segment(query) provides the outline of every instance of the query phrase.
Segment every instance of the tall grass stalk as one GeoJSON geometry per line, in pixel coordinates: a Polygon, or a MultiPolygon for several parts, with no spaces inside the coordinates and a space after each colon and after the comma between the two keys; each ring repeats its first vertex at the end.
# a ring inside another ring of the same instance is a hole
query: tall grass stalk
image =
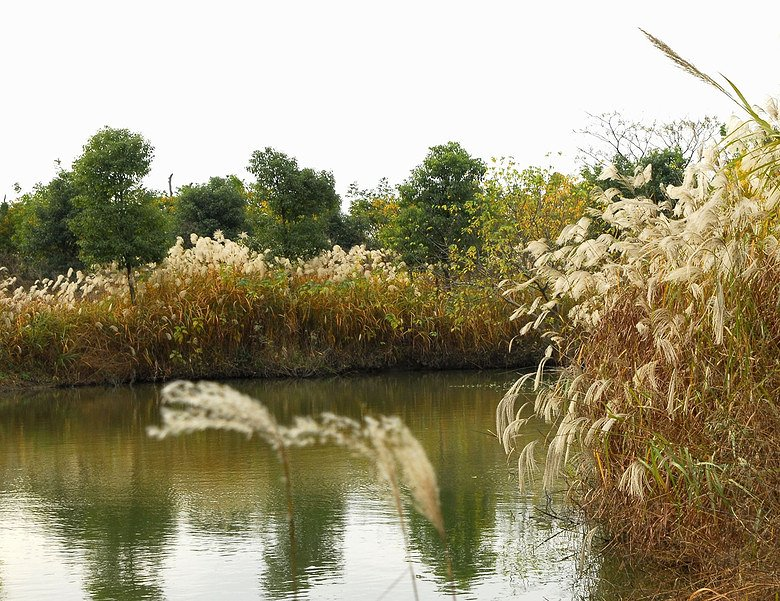
{"type": "Polygon", "coordinates": [[[166,386],[162,392],[161,427],[149,427],[148,434],[156,438],[162,438],[211,429],[228,430],[260,438],[272,448],[281,465],[286,502],[286,511],[291,550],[290,557],[290,567],[293,586],[297,586],[295,559],[296,555],[296,544],[292,487],[288,447],[282,428],[265,406],[228,387],[210,383],[196,383],[177,381],[166,386]]]}
{"type": "MultiPolygon", "coordinates": [[[[224,385],[207,382],[197,383],[178,381],[167,385],[162,389],[161,426],[148,428],[149,435],[160,438],[210,429],[230,430],[261,439],[273,449],[282,464],[292,549],[295,549],[292,490],[288,454],[288,449],[328,444],[340,446],[369,460],[375,468],[380,480],[386,484],[398,516],[407,554],[411,550],[402,498],[402,487],[408,488],[418,512],[430,522],[446,545],[446,535],[440,503],[437,477],[424,449],[398,417],[365,417],[362,422],[326,412],[318,417],[296,417],[290,426],[280,425],[263,404],[224,385]]],[[[418,598],[413,562],[408,558],[414,596],[418,598]]],[[[295,579],[294,565],[290,568],[295,579]]]]}
{"type": "MultiPolygon", "coordinates": [[[[556,241],[540,240],[525,247],[535,267],[532,279],[554,291],[551,297],[519,311],[515,316],[550,342],[542,364],[524,382],[538,393],[532,411],[516,407],[521,385],[512,388],[497,407],[497,428],[507,453],[517,452],[521,484],[535,468],[535,448],[515,449],[521,425],[534,418],[550,424],[544,471],[545,486],[565,472],[572,496],[613,542],[636,557],[681,566],[704,580],[701,590],[755,590],[767,597],[780,591],[780,363],[780,121],[774,99],[764,110],[746,105],[747,120],[731,120],[730,134],[720,147],[702,149],[700,160],[688,168],[682,185],[668,188],[669,201],[660,204],[612,189],[600,190],[589,216],[565,228],[556,241]],[[565,367],[555,375],[546,372],[544,362],[554,360],[565,367]]],[[[646,170],[622,181],[628,189],[641,186],[651,174],[646,170]]],[[[507,287],[508,296],[528,288],[528,281],[507,287]]],[[[601,177],[620,178],[609,166],[601,177]]],[[[689,71],[696,67],[675,61],[689,71]]]]}

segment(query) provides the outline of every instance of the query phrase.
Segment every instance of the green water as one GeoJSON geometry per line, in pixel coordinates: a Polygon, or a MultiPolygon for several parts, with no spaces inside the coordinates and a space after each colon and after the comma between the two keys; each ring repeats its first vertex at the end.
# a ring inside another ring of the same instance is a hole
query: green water
{"type": "MultiPolygon", "coordinates": [[[[413,563],[420,599],[452,599],[444,550],[434,530],[422,519],[411,513],[409,546],[406,550],[395,510],[367,464],[336,448],[295,450],[291,455],[297,546],[291,550],[279,464],[264,445],[232,433],[211,431],[160,441],[147,438],[144,428],[159,421],[158,390],[154,385],[0,395],[0,597],[3,601],[53,599],[413,599],[408,563],[413,563]]],[[[443,509],[451,549],[455,590],[458,599],[588,599],[602,569],[597,558],[579,557],[583,530],[562,517],[566,508],[536,492],[521,496],[498,443],[492,436],[496,404],[516,376],[511,373],[413,373],[330,380],[233,382],[236,387],[264,401],[281,421],[326,410],[356,417],[365,414],[400,415],[423,444],[439,476],[443,509]]],[[[529,429],[528,440],[539,433],[529,429]]]]}

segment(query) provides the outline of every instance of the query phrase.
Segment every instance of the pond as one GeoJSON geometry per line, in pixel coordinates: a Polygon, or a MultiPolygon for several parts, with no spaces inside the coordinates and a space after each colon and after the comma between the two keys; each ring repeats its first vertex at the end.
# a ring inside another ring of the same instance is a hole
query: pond
{"type": "MultiPolygon", "coordinates": [[[[489,372],[395,373],[342,379],[232,382],[233,386],[263,401],[281,421],[326,411],[357,417],[372,414],[399,415],[422,443],[438,474],[452,562],[451,584],[445,550],[434,529],[407,506],[409,543],[406,547],[396,511],[369,464],[338,448],[297,449],[290,455],[297,545],[291,549],[280,465],[270,450],[260,442],[231,432],[209,431],[159,441],[146,436],[147,425],[159,423],[159,388],[151,385],[19,393],[0,397],[0,598],[5,601],[46,599],[414,599],[408,563],[412,562],[419,599],[495,599],[587,599],[604,568],[597,557],[581,557],[582,530],[564,504],[537,491],[521,494],[500,446],[493,436],[496,404],[517,374],[489,372]]],[[[528,429],[529,440],[540,432],[528,429]]]]}

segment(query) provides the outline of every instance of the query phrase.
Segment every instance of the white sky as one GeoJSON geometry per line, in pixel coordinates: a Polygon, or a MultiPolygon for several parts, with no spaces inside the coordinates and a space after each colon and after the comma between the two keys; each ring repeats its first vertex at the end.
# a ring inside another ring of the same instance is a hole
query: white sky
{"type": "Polygon", "coordinates": [[[271,146],[298,158],[299,165],[332,171],[342,195],[353,181],[370,188],[384,175],[397,185],[423,160],[429,146],[457,140],[475,157],[514,156],[520,165],[552,165],[573,172],[577,146],[586,142],[573,132],[586,124],[586,114],[618,110],[630,117],[647,120],[713,115],[728,118],[734,107],[716,91],[681,71],[647,42],[637,28],[647,29],[707,73],[729,75],[755,104],[780,93],[780,2],[768,0],[742,2],[677,0],[625,1],[498,0],[389,2],[329,0],[221,1],[0,0],[0,194],[13,198],[14,181],[26,191],[53,176],[55,158],[69,166],[89,137],[105,124],[141,132],[157,148],[148,186],[166,189],[168,173],[174,172],[174,187],[230,173],[249,179],[244,169],[253,150],[271,146]]]}

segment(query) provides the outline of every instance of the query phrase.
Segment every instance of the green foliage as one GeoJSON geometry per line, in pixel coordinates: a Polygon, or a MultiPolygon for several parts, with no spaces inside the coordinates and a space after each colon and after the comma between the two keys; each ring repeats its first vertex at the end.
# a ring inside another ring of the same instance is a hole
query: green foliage
{"type": "Polygon", "coordinates": [[[371,249],[377,249],[391,246],[391,230],[398,213],[398,197],[395,191],[386,178],[382,178],[376,187],[369,189],[360,189],[353,183],[350,187],[347,194],[350,201],[349,216],[355,229],[361,237],[361,242],[371,249]]]}
{"type": "Polygon", "coordinates": [[[349,214],[338,211],[333,214],[328,223],[328,229],[327,231],[330,244],[339,246],[346,249],[366,243],[365,232],[361,223],[349,214]]]}
{"type": "Polygon", "coordinates": [[[73,163],[74,179],[83,197],[105,201],[121,202],[127,195],[131,195],[140,187],[141,181],[149,172],[153,155],[153,146],[139,134],[127,130],[105,127],[93,135],[83,149],[83,154],[73,163]]]}
{"type": "Polygon", "coordinates": [[[707,116],[698,121],[684,119],[663,123],[644,124],[626,119],[616,112],[591,117],[590,125],[582,132],[597,142],[597,146],[589,148],[584,152],[581,174],[586,181],[604,188],[615,187],[624,195],[639,194],[658,203],[669,199],[666,193],[666,186],[678,186],[682,184],[684,171],[704,145],[715,142],[721,134],[722,126],[717,119],[707,116]],[[600,173],[608,163],[613,164],[621,177],[632,177],[652,164],[652,176],[650,181],[636,189],[629,190],[623,182],[616,179],[598,180],[600,173]]]}
{"type": "Polygon", "coordinates": [[[34,212],[31,210],[29,202],[24,202],[28,199],[29,195],[25,195],[20,199],[12,203],[4,202],[0,205],[0,253],[11,255],[19,252],[20,232],[25,226],[25,222],[34,219],[34,212]]]}
{"type": "Polygon", "coordinates": [[[139,265],[160,260],[164,255],[167,248],[166,219],[154,196],[141,186],[142,178],[149,173],[154,148],[140,135],[125,129],[114,129],[106,127],[93,136],[84,147],[83,154],[73,163],[73,181],[80,191],[74,202],[81,212],[71,221],[71,229],[77,237],[81,258],[84,262],[102,264],[116,262],[126,270],[131,297],[134,301],[135,294],[132,270],[139,265]]]}
{"type": "Polygon", "coordinates": [[[679,147],[662,149],[654,149],[650,151],[635,165],[628,163],[618,165],[618,170],[627,175],[632,170],[641,172],[650,164],[652,176],[650,181],[637,189],[635,193],[649,198],[657,203],[667,199],[666,189],[668,185],[677,186],[682,185],[685,169],[688,163],[679,147]]]}
{"type": "Polygon", "coordinates": [[[667,186],[678,186],[682,184],[687,161],[679,148],[667,148],[663,149],[653,149],[649,151],[641,158],[633,162],[620,155],[614,155],[612,162],[620,176],[629,178],[643,171],[649,164],[652,168],[650,180],[641,186],[629,189],[623,181],[610,178],[603,180],[598,179],[604,165],[585,167],[582,171],[583,178],[593,185],[598,185],[604,188],[617,188],[623,196],[637,194],[650,199],[657,203],[669,200],[666,190],[667,186]]]}
{"type": "Polygon", "coordinates": [[[554,240],[565,225],[577,220],[584,214],[589,196],[590,184],[545,168],[531,167],[522,170],[510,159],[501,159],[493,163],[486,176],[481,203],[482,210],[476,215],[472,227],[482,241],[481,267],[496,279],[515,277],[517,273],[527,270],[528,257],[522,250],[522,246],[530,241],[540,239],[554,240]]]}
{"type": "Polygon", "coordinates": [[[44,186],[38,186],[33,194],[26,196],[25,200],[29,205],[30,217],[21,224],[16,235],[19,251],[42,276],[51,277],[65,272],[70,268],[80,269],[84,266],[79,258],[78,240],[68,224],[79,214],[74,200],[78,193],[71,172],[60,171],[50,183],[44,186]]]}
{"type": "Polygon", "coordinates": [[[267,146],[263,151],[256,151],[252,154],[247,170],[255,176],[256,205],[253,236],[257,247],[268,247],[279,255],[291,257],[309,257],[330,246],[329,233],[329,223],[340,207],[340,199],[335,190],[335,183],[332,173],[325,171],[316,171],[310,168],[299,168],[296,159],[267,146]]]}
{"type": "Polygon", "coordinates": [[[12,252],[14,249],[11,237],[13,234],[13,226],[10,215],[9,217],[10,206],[8,202],[5,201],[0,204],[0,254],[6,254],[12,252]]]}
{"type": "Polygon", "coordinates": [[[128,269],[159,260],[164,256],[166,238],[164,216],[156,204],[154,195],[144,190],[139,190],[125,198],[122,203],[110,202],[101,207],[82,197],[77,198],[82,211],[72,223],[72,227],[79,237],[80,255],[86,262],[101,264],[115,261],[121,266],[128,269]]]}
{"type": "Polygon", "coordinates": [[[446,274],[451,253],[462,253],[479,245],[479,238],[468,228],[478,207],[478,200],[486,167],[482,160],[473,157],[455,141],[444,145],[431,147],[422,164],[413,170],[409,178],[399,188],[398,214],[393,237],[393,246],[409,265],[437,264],[446,274]]]}
{"type": "Polygon", "coordinates": [[[247,198],[242,182],[236,176],[228,176],[227,178],[213,177],[205,184],[192,184],[183,186],[180,190],[175,210],[176,233],[187,241],[193,232],[200,237],[213,235],[215,231],[221,230],[226,238],[235,240],[246,228],[245,209],[247,198]]]}
{"type": "MultiPolygon", "coordinates": [[[[16,272],[18,260],[17,248],[13,240],[13,237],[16,227],[14,216],[14,205],[5,201],[0,204],[0,267],[16,272]]],[[[8,275],[0,271],[0,276],[8,275]]]]}
{"type": "Polygon", "coordinates": [[[37,226],[36,204],[40,202],[40,198],[32,194],[25,194],[10,203],[5,202],[0,205],[0,267],[4,267],[16,277],[20,277],[23,282],[39,279],[40,275],[32,261],[25,252],[25,247],[30,236],[37,226]]]}
{"type": "Polygon", "coordinates": [[[368,189],[360,189],[355,182],[348,188],[349,209],[348,213],[338,212],[331,217],[328,230],[331,243],[346,248],[362,245],[369,249],[381,249],[390,247],[390,230],[397,215],[398,201],[395,191],[390,185],[386,178],[382,178],[376,187],[368,189]]]}

